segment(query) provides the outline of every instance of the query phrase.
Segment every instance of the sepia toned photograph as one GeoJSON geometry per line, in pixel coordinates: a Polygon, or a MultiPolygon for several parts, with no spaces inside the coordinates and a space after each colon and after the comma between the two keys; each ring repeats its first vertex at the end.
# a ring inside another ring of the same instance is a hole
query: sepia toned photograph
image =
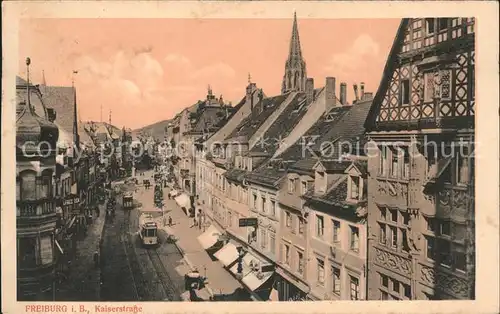
{"type": "MultiPolygon", "coordinates": [[[[15,264],[9,268],[16,280],[11,293],[24,312],[107,312],[147,313],[141,306],[148,302],[246,302],[283,303],[297,301],[473,301],[478,299],[478,220],[476,210],[480,184],[476,174],[481,158],[475,148],[484,147],[477,132],[476,75],[477,28],[481,20],[475,15],[418,14],[384,18],[352,17],[312,18],[306,9],[288,7],[280,17],[225,17],[99,18],[25,17],[18,20],[14,95],[11,99],[16,150],[2,155],[4,172],[6,155],[12,158],[10,173],[15,174],[15,220],[9,254],[15,253],[15,264]]],[[[2,193],[14,183],[2,177],[2,193]]]]}

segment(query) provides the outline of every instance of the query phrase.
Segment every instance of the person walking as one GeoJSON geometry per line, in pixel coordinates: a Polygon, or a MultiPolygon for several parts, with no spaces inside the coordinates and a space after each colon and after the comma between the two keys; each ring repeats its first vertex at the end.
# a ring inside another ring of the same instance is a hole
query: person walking
{"type": "Polygon", "coordinates": [[[170,215],[168,218],[168,222],[169,226],[172,226],[173,222],[172,218],[170,215]]]}

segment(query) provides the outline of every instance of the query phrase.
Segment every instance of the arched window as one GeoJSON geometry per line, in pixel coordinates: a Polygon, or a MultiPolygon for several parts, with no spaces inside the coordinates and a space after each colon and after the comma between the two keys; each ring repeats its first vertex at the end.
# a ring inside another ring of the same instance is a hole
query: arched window
{"type": "Polygon", "coordinates": [[[23,200],[36,200],[36,195],[37,197],[36,190],[36,172],[32,171],[25,171],[20,174],[21,180],[20,199],[23,200]]]}

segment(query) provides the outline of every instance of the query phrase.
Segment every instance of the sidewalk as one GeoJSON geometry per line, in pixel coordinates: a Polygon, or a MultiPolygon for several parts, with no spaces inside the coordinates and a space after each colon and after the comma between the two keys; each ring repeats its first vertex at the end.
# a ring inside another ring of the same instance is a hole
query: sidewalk
{"type": "MultiPolygon", "coordinates": [[[[204,232],[196,227],[191,227],[193,223],[193,219],[188,217],[176,203],[175,200],[169,200],[168,198],[164,200],[166,212],[165,217],[168,223],[168,216],[171,216],[174,224],[172,227],[163,227],[162,223],[158,224],[169,234],[173,234],[177,239],[176,244],[183,253],[185,260],[193,268],[197,268],[200,273],[208,278],[208,287],[212,290],[212,294],[231,294],[237,289],[242,287],[240,283],[227,271],[219,261],[213,261],[198,241],[197,237],[204,232]]],[[[169,188],[165,188],[164,196],[168,194],[169,188]]]]}
{"type": "Polygon", "coordinates": [[[105,221],[105,205],[99,205],[100,211],[99,217],[95,217],[89,227],[86,237],[82,240],[77,242],[76,258],[72,261],[68,278],[63,282],[56,285],[56,300],[61,301],[96,301],[100,300],[100,269],[94,267],[93,253],[99,249],[99,244],[105,221]]]}

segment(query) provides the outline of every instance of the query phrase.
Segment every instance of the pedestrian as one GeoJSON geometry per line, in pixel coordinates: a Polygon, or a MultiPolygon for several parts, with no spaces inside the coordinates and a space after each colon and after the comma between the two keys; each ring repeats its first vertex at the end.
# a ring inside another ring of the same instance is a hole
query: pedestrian
{"type": "Polygon", "coordinates": [[[168,218],[168,222],[169,226],[172,226],[173,223],[172,218],[170,215],[168,218]]]}
{"type": "Polygon", "coordinates": [[[94,265],[96,269],[99,265],[99,255],[98,251],[95,251],[94,254],[94,265]]]}

